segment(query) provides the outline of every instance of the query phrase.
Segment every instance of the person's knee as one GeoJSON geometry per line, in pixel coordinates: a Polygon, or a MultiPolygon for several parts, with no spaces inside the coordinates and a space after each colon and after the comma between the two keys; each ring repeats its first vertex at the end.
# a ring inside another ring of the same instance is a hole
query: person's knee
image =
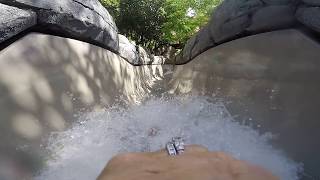
{"type": "Polygon", "coordinates": [[[202,153],[209,152],[207,148],[203,146],[199,145],[190,145],[186,146],[186,153],[202,153]]]}
{"type": "Polygon", "coordinates": [[[109,164],[126,164],[134,162],[140,157],[138,153],[125,153],[117,155],[116,156],[112,158],[109,162],[109,164]]]}

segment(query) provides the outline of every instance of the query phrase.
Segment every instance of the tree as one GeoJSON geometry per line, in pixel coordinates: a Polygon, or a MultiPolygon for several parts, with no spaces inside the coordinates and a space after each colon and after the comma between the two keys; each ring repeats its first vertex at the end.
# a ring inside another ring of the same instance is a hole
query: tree
{"type": "Polygon", "coordinates": [[[101,4],[105,7],[113,18],[115,18],[115,21],[119,15],[119,6],[120,0],[99,0],[101,4]]]}
{"type": "Polygon", "coordinates": [[[163,38],[167,41],[171,43],[179,44],[183,44],[195,33],[204,25],[208,22],[211,13],[214,8],[222,2],[222,0],[166,0],[165,8],[167,15],[167,19],[163,26],[162,30],[164,34],[163,38]]]}
{"type": "Polygon", "coordinates": [[[177,44],[179,44],[181,48],[185,42],[207,22],[214,7],[215,7],[223,0],[99,0],[108,10],[115,20],[120,32],[136,42],[137,44],[145,47],[152,51],[163,46],[177,44]]]}
{"type": "Polygon", "coordinates": [[[163,8],[164,6],[165,0],[120,0],[119,10],[118,25],[120,32],[126,35],[133,40],[139,45],[146,47],[150,50],[154,49],[159,44],[162,37],[162,26],[165,21],[165,12],[163,8]]]}

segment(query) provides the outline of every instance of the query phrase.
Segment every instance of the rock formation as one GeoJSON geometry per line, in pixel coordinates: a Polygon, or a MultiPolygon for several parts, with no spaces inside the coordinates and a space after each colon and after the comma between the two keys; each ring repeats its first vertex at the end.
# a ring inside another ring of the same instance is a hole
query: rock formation
{"type": "Polygon", "coordinates": [[[164,64],[165,58],[160,57],[146,56],[145,50],[141,47],[137,47],[126,39],[128,38],[118,34],[118,29],[113,19],[105,8],[100,4],[98,0],[24,0],[0,0],[0,17],[1,21],[0,26],[0,45],[24,32],[28,32],[35,31],[79,40],[102,47],[119,55],[125,59],[130,63],[134,65],[153,64],[164,64]]]}
{"type": "Polygon", "coordinates": [[[301,27],[303,28],[310,29],[316,33],[320,33],[320,0],[237,0],[226,0],[213,12],[210,22],[189,40],[185,46],[183,52],[175,60],[175,64],[183,64],[188,62],[203,52],[213,47],[229,41],[243,37],[261,33],[284,29],[297,28],[301,27]]]}

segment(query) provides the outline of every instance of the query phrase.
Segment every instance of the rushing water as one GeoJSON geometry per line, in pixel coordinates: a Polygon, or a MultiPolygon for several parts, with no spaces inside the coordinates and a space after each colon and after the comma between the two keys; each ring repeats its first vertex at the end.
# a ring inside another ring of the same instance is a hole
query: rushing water
{"type": "Polygon", "coordinates": [[[174,136],[183,136],[188,144],[200,144],[205,146],[214,151],[224,151],[230,153],[235,157],[265,167],[283,180],[296,180],[301,169],[300,164],[292,161],[282,152],[273,148],[269,143],[272,137],[271,133],[261,134],[257,131],[247,126],[238,123],[234,121],[222,103],[209,101],[203,97],[186,99],[178,98],[169,100],[157,99],[150,100],[141,105],[137,105],[127,108],[123,108],[115,106],[102,112],[93,112],[82,116],[77,124],[67,131],[53,134],[49,142],[48,149],[53,155],[47,160],[47,166],[35,179],[41,179],[54,180],[58,179],[81,180],[95,179],[111,157],[120,152],[131,152],[152,151],[164,148],[165,143],[174,136]]]}

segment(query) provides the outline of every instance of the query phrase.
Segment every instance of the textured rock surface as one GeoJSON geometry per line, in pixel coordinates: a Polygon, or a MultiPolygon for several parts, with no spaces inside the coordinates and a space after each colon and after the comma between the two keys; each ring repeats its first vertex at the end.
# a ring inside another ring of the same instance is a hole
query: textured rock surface
{"type": "Polygon", "coordinates": [[[302,0],[303,2],[309,5],[320,6],[320,1],[318,0],[302,0]]]}
{"type": "Polygon", "coordinates": [[[212,36],[217,43],[221,42],[229,39],[240,34],[242,32],[249,26],[250,21],[249,15],[257,9],[262,7],[263,5],[262,1],[258,0],[225,0],[216,10],[212,17],[212,18],[209,24],[212,36]]]}
{"type": "Polygon", "coordinates": [[[139,55],[136,49],[136,46],[129,41],[126,37],[120,34],[119,35],[119,55],[124,58],[129,62],[132,64],[136,64],[139,63],[139,55]]]}
{"type": "Polygon", "coordinates": [[[196,36],[196,44],[193,48],[191,54],[191,58],[193,58],[198,55],[199,55],[199,52],[203,52],[203,51],[207,50],[208,47],[214,46],[215,43],[213,38],[210,33],[210,30],[208,26],[205,27],[199,31],[199,32],[196,36]]]}
{"type": "Polygon", "coordinates": [[[282,5],[293,4],[301,0],[261,0],[268,5],[282,5]]]}
{"type": "Polygon", "coordinates": [[[118,45],[119,47],[117,28],[112,18],[104,7],[96,0],[23,0],[0,0],[0,2],[9,5],[36,11],[38,18],[38,25],[45,29],[57,34],[66,36],[93,43],[111,50],[118,52],[118,45]]]}
{"type": "MultiPolygon", "coordinates": [[[[214,46],[214,41],[210,33],[210,30],[208,26],[207,26],[202,29],[188,41],[184,49],[183,54],[184,55],[183,58],[184,59],[190,60],[198,55],[202,52],[206,50],[207,50],[208,47],[214,46]]],[[[177,59],[181,58],[182,57],[177,57],[177,59]]],[[[177,60],[178,63],[181,60],[177,60]]]]}
{"type": "Polygon", "coordinates": [[[226,0],[219,6],[218,6],[212,15],[211,19],[208,24],[188,41],[180,55],[175,60],[175,64],[183,64],[191,60],[209,48],[219,45],[223,43],[243,37],[276,30],[294,28],[292,27],[301,26],[301,24],[297,22],[299,21],[308,28],[320,32],[320,6],[320,0],[226,0]]]}
{"type": "Polygon", "coordinates": [[[0,4],[0,33],[0,43],[10,38],[27,29],[35,25],[36,23],[36,15],[34,12],[27,10],[23,10],[13,7],[2,4],[0,4]]]}
{"type": "Polygon", "coordinates": [[[302,7],[297,10],[297,15],[296,13],[297,18],[301,23],[314,30],[320,33],[320,7],[302,7]]]}
{"type": "Polygon", "coordinates": [[[268,31],[277,29],[287,27],[293,26],[296,22],[296,20],[294,16],[295,14],[295,8],[292,6],[283,5],[279,6],[268,6],[264,8],[258,10],[253,16],[251,21],[251,25],[246,29],[249,31],[254,31],[252,32],[261,31],[268,31]]]}
{"type": "Polygon", "coordinates": [[[181,60],[187,60],[187,61],[191,60],[192,56],[191,57],[191,53],[193,49],[197,44],[196,41],[197,43],[197,35],[195,35],[189,39],[186,44],[183,50],[183,53],[181,57],[183,59],[177,60],[176,59],[176,63],[178,63],[179,64],[181,60]]]}

